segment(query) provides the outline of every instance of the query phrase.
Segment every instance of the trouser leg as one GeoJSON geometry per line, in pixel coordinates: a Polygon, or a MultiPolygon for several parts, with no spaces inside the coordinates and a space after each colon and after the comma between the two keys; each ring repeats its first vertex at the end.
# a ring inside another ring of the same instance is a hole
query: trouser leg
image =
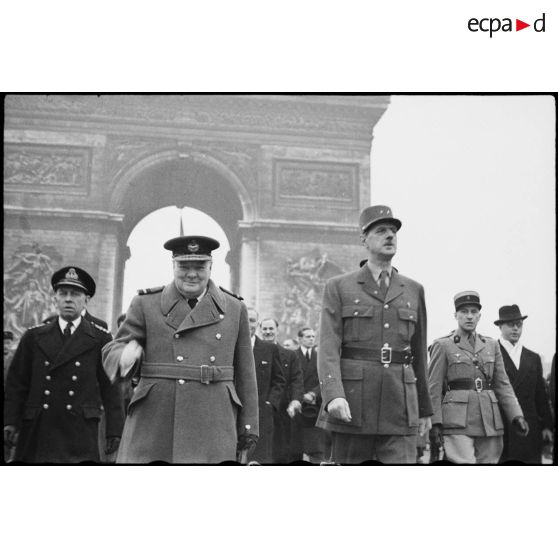
{"type": "Polygon", "coordinates": [[[416,443],[417,439],[416,435],[400,436],[389,436],[379,435],[374,437],[376,438],[376,459],[381,462],[387,464],[415,464],[417,452],[416,443]]]}
{"type": "Polygon", "coordinates": [[[454,463],[463,464],[472,464],[476,463],[475,448],[474,438],[467,436],[450,434],[452,435],[444,435],[444,450],[446,459],[454,463]]]}
{"type": "Polygon", "coordinates": [[[475,438],[475,445],[476,463],[483,464],[491,464],[498,463],[503,449],[503,436],[493,436],[489,437],[479,437],[475,438]]]}

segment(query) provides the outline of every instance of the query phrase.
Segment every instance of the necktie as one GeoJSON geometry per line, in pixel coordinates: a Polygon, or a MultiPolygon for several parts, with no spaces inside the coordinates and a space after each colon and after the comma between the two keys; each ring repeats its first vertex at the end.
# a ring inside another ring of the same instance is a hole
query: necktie
{"type": "Polygon", "coordinates": [[[306,358],[309,363],[311,360],[311,351],[309,348],[306,352],[306,358]]]}
{"type": "Polygon", "coordinates": [[[382,270],[380,274],[379,279],[380,294],[383,300],[384,299],[385,299],[387,292],[388,289],[387,280],[388,275],[386,270],[382,270]]]}
{"type": "Polygon", "coordinates": [[[70,322],[68,322],[64,330],[63,335],[66,342],[71,336],[71,331],[72,323],[70,322]]]}
{"type": "Polygon", "coordinates": [[[474,334],[470,334],[468,339],[471,346],[472,346],[473,350],[475,349],[475,338],[474,334]]]}
{"type": "Polygon", "coordinates": [[[197,298],[187,299],[188,304],[192,310],[195,307],[198,301],[197,298]]]}

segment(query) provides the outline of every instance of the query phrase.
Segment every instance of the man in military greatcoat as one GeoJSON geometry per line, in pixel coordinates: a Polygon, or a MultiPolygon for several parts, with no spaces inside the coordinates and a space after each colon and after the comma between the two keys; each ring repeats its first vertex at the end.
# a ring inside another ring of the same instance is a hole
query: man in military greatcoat
{"type": "Polygon", "coordinates": [[[146,463],[156,461],[172,463],[217,463],[236,460],[238,451],[247,453],[255,445],[258,433],[258,401],[255,371],[246,308],[239,297],[215,285],[211,279],[211,252],[220,246],[216,240],[202,236],[181,236],[167,241],[163,246],[172,252],[174,281],[164,287],[141,290],[133,299],[114,341],[103,349],[103,361],[110,378],[125,376],[140,365],[140,379],[129,405],[117,463],[146,463]]]}
{"type": "Polygon", "coordinates": [[[360,217],[361,241],[368,252],[368,259],[360,269],[330,279],[325,286],[320,329],[320,349],[318,353],[318,371],[323,402],[317,424],[332,432],[332,459],[339,463],[359,463],[369,459],[387,463],[416,463],[416,435],[430,429],[431,404],[426,377],[426,312],[423,286],[399,273],[391,264],[397,249],[397,236],[401,223],[387,206],[373,206],[364,210],[360,217]]]}
{"type": "Polygon", "coordinates": [[[539,355],[523,346],[520,340],[523,330],[523,323],[527,316],[523,316],[517,305],[502,306],[499,310],[499,319],[494,322],[501,330],[501,337],[499,343],[505,369],[525,417],[529,425],[529,434],[525,437],[518,436],[512,428],[504,424],[504,447],[500,461],[517,460],[527,463],[542,464],[543,441],[549,444],[553,443],[553,420],[550,404],[542,371],[542,363],[539,355]]]}
{"type": "Polygon", "coordinates": [[[95,290],[95,282],[87,272],[75,266],[67,266],[54,273],[51,280],[58,317],[53,321],[30,328],[21,339],[8,373],[4,413],[4,441],[8,446],[16,445],[15,460],[32,463],[75,463],[83,461],[99,461],[98,435],[100,419],[104,410],[106,417],[106,453],[112,453],[117,449],[124,421],[122,402],[119,389],[111,384],[102,367],[101,348],[112,339],[108,330],[83,318],[81,313],[95,290]]]}
{"type": "Polygon", "coordinates": [[[446,458],[453,463],[486,464],[498,463],[503,447],[504,424],[500,409],[516,433],[521,436],[527,436],[529,428],[505,370],[500,347],[497,341],[477,333],[476,328],[481,316],[480,295],[474,291],[463,291],[455,295],[454,300],[457,329],[445,337],[435,340],[432,346],[429,370],[429,383],[434,413],[432,420],[433,425],[430,435],[431,447],[443,446],[446,458]]]}

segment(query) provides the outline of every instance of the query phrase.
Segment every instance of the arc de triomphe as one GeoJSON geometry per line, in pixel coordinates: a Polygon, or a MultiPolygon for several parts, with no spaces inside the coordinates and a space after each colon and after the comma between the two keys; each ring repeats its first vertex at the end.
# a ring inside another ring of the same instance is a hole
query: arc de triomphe
{"type": "Polygon", "coordinates": [[[166,95],[46,96],[12,95],[5,98],[4,163],[4,326],[18,335],[50,312],[48,280],[53,269],[71,262],[90,271],[97,281],[97,294],[91,302],[91,311],[113,325],[120,309],[125,261],[128,257],[127,240],[134,226],[151,211],[170,205],[195,207],[214,218],[225,231],[231,247],[227,260],[230,266],[232,289],[266,316],[275,316],[281,323],[283,336],[293,336],[303,324],[317,325],[323,283],[329,276],[355,268],[364,253],[358,242],[358,215],[370,201],[370,153],[373,129],[389,104],[388,96],[262,95],[166,95]]]}

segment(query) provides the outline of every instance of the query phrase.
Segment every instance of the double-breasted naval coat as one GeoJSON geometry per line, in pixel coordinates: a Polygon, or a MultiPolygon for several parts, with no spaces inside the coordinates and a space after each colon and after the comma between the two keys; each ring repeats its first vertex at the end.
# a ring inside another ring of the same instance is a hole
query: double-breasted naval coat
{"type": "Polygon", "coordinates": [[[65,344],[57,320],[31,328],[22,337],[9,370],[6,387],[4,415],[4,424],[21,428],[14,459],[26,462],[76,463],[82,461],[99,461],[98,436],[99,422],[104,409],[106,416],[106,437],[121,436],[124,419],[122,402],[119,387],[111,384],[102,367],[101,348],[112,339],[109,332],[83,318],[77,328],[65,344]]]}
{"type": "Polygon", "coordinates": [[[523,414],[505,370],[499,345],[496,340],[477,334],[474,349],[465,338],[453,332],[448,336],[435,340],[431,349],[431,358],[429,368],[429,383],[434,412],[432,424],[442,424],[444,434],[459,434],[474,437],[502,436],[504,432],[504,424],[500,410],[501,408],[509,422],[514,418],[523,414]],[[472,389],[447,389],[451,381],[473,381],[479,379],[478,386],[484,386],[482,390],[472,389]]]}
{"type": "Polygon", "coordinates": [[[170,463],[217,463],[236,458],[237,438],[250,424],[250,433],[258,435],[258,394],[246,307],[239,299],[221,290],[210,279],[207,292],[194,308],[190,308],[173,283],[156,289],[147,289],[133,299],[114,341],[104,348],[103,361],[108,374],[114,379],[119,369],[119,359],[126,344],[134,338],[144,349],[139,382],[129,405],[117,462],[126,463],[143,463],[161,460],[170,463]]]}
{"type": "Polygon", "coordinates": [[[426,376],[426,313],[423,287],[418,283],[400,274],[393,268],[387,295],[383,298],[368,266],[364,265],[359,270],[332,278],[326,284],[323,301],[320,330],[320,349],[318,353],[318,371],[323,402],[317,425],[331,431],[354,434],[389,435],[412,435],[418,432],[419,417],[429,417],[432,411],[426,376]],[[366,349],[379,350],[387,345],[394,351],[409,351],[413,357],[413,363],[381,363],[380,359],[368,360],[342,358],[341,354],[344,349],[366,349]],[[344,397],[349,405],[353,421],[345,423],[330,416],[325,409],[328,403],[336,397],[344,397]]]}

